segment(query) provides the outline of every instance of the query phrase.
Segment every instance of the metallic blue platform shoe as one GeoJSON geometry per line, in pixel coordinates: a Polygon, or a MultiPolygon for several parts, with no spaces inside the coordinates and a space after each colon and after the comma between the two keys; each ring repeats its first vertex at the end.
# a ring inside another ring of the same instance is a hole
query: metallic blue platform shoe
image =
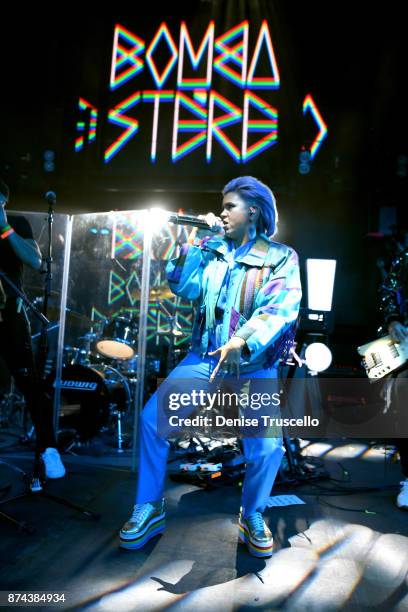
{"type": "Polygon", "coordinates": [[[157,502],[149,502],[135,505],[131,517],[122,528],[120,532],[120,547],[125,549],[134,550],[143,547],[150,539],[164,531],[165,525],[165,504],[164,499],[157,502]]]}
{"type": "Polygon", "coordinates": [[[271,532],[265,523],[260,512],[256,512],[245,518],[243,517],[241,509],[239,516],[239,541],[246,544],[249,552],[252,556],[259,557],[268,557],[272,555],[273,549],[273,538],[271,532]]]}

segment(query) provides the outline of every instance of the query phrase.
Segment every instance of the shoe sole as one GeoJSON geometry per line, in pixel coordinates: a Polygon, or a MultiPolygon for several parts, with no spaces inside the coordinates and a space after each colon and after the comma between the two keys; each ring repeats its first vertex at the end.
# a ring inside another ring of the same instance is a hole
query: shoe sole
{"type": "Polygon", "coordinates": [[[239,523],[239,541],[247,546],[249,552],[252,556],[257,557],[268,557],[272,556],[273,552],[273,541],[271,545],[260,546],[259,544],[255,544],[251,539],[248,531],[246,527],[241,523],[239,523]]]}
{"type": "Polygon", "coordinates": [[[120,535],[120,548],[131,550],[135,550],[142,547],[152,538],[162,533],[165,528],[165,514],[162,514],[155,518],[147,524],[143,532],[136,535],[125,535],[121,530],[120,535]]]}

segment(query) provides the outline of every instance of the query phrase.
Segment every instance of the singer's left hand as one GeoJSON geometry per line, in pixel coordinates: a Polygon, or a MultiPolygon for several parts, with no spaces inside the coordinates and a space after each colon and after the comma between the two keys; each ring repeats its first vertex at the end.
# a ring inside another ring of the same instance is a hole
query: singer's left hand
{"type": "Polygon", "coordinates": [[[207,353],[211,356],[220,356],[219,361],[217,365],[214,369],[208,381],[213,382],[220,368],[225,368],[227,372],[232,374],[235,372],[239,379],[240,369],[239,367],[242,350],[246,341],[238,337],[233,337],[224,345],[215,351],[207,353]]]}

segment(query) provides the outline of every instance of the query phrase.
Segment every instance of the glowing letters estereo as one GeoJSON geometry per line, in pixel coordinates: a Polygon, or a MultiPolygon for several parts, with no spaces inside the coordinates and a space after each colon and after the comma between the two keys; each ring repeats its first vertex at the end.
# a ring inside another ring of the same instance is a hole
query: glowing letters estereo
{"type": "MultiPolygon", "coordinates": [[[[256,38],[251,43],[254,50],[249,58],[250,23],[246,20],[216,38],[214,21],[210,22],[201,40],[193,44],[187,25],[182,21],[177,44],[165,21],[161,23],[149,44],[120,24],[115,25],[109,86],[113,93],[143,73],[154,82],[157,89],[138,88],[115,105],[107,114],[108,123],[121,128],[121,132],[104,152],[104,163],[109,163],[139,130],[139,120],[128,113],[137,105],[153,103],[152,134],[150,156],[152,162],[156,161],[161,105],[171,103],[173,108],[171,159],[175,162],[202,146],[206,161],[211,163],[214,139],[236,163],[245,163],[277,143],[278,137],[278,110],[260,95],[260,90],[277,90],[280,86],[280,76],[267,20],[263,21],[256,38]],[[233,102],[213,88],[213,77],[216,73],[238,88],[233,102]],[[233,142],[231,135],[227,135],[226,128],[234,125],[239,127],[234,131],[237,142],[233,142]],[[249,134],[263,134],[260,138],[249,143],[249,134]],[[180,136],[187,132],[190,137],[183,141],[180,136]]],[[[311,150],[313,159],[327,132],[327,127],[309,93],[305,100],[303,112],[310,111],[319,131],[311,150]]],[[[79,111],[90,113],[88,143],[95,139],[98,111],[92,104],[80,97],[79,111]]],[[[75,150],[80,151],[84,145],[85,121],[77,121],[77,131],[81,133],[76,139],[75,150]]]]}

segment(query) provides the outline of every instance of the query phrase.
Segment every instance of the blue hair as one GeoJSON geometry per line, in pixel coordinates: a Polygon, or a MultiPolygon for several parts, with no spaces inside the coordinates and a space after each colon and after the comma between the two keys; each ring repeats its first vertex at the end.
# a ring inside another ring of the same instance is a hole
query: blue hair
{"type": "Polygon", "coordinates": [[[260,212],[260,218],[258,224],[258,229],[269,237],[272,237],[276,232],[278,220],[278,215],[275,198],[270,188],[259,180],[251,176],[243,176],[230,180],[224,187],[222,191],[223,196],[231,192],[237,192],[247,205],[252,205],[258,207],[260,212]]]}

